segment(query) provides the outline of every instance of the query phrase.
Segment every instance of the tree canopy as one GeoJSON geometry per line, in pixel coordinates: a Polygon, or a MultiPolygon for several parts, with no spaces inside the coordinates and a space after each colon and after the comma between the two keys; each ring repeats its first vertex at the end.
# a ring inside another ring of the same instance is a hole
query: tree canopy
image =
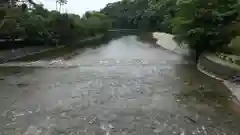
{"type": "Polygon", "coordinates": [[[213,0],[209,1],[193,0],[190,1],[182,0],[177,3],[178,10],[176,14],[177,14],[173,21],[173,32],[176,34],[178,41],[188,43],[192,49],[196,50],[197,55],[200,55],[204,50],[213,51],[217,51],[222,49],[230,43],[231,39],[237,36],[240,29],[236,27],[239,23],[238,19],[239,17],[239,11],[238,9],[239,5],[238,0],[213,0]]]}
{"type": "Polygon", "coordinates": [[[22,5],[17,5],[13,7],[0,7],[0,38],[2,39],[11,40],[20,39],[33,42],[39,42],[47,44],[56,44],[73,43],[90,36],[94,36],[106,32],[110,25],[108,17],[106,15],[99,12],[87,12],[82,18],[78,15],[75,14],[61,13],[57,11],[50,11],[46,9],[41,5],[36,5],[32,8],[27,8],[24,10],[22,9],[22,5]]]}

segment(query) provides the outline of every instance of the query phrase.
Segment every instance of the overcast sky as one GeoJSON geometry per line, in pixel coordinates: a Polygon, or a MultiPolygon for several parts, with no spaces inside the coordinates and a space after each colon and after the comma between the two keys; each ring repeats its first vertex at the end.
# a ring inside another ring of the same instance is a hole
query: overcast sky
{"type": "MultiPolygon", "coordinates": [[[[99,10],[104,7],[107,3],[111,3],[119,0],[68,0],[68,4],[64,6],[64,12],[65,10],[70,13],[75,13],[81,15],[83,15],[86,11],[95,10],[99,10]]],[[[44,4],[44,8],[45,7],[51,10],[55,10],[56,8],[55,0],[35,0],[36,2],[44,4]]]]}

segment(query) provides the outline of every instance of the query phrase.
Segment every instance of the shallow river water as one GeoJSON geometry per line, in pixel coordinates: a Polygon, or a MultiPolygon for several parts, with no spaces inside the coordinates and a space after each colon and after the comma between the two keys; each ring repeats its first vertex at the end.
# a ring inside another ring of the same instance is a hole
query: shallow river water
{"type": "Polygon", "coordinates": [[[154,46],[151,43],[139,41],[137,36],[126,36],[111,41],[98,48],[75,51],[70,55],[63,55],[57,58],[41,59],[32,63],[20,62],[15,62],[11,64],[0,67],[0,135],[112,135],[202,135],[235,135],[240,134],[240,120],[239,115],[240,111],[238,102],[233,98],[227,88],[220,82],[210,78],[197,70],[195,65],[189,60],[181,56],[154,46]]]}

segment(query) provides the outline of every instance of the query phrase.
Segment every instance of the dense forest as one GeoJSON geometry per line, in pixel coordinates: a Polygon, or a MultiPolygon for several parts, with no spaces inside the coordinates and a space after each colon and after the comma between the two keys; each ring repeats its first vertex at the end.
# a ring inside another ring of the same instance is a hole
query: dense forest
{"type": "Polygon", "coordinates": [[[112,26],[118,28],[134,28],[141,29],[149,31],[158,31],[170,33],[175,35],[177,37],[174,39],[180,43],[184,43],[189,44],[192,49],[196,50],[197,56],[206,51],[229,51],[227,46],[233,38],[237,37],[240,33],[240,29],[239,0],[172,0],[124,0],[117,2],[108,4],[108,5],[100,11],[105,14],[111,18],[112,22],[112,26]]]}
{"type": "Polygon", "coordinates": [[[86,12],[86,14],[81,17],[75,14],[61,13],[60,14],[61,8],[67,1],[62,0],[58,2],[60,8],[54,11],[50,11],[44,8],[43,5],[39,5],[30,0],[28,0],[28,3],[20,3],[19,0],[10,0],[12,1],[4,0],[6,1],[1,3],[0,12],[0,39],[8,40],[12,41],[21,40],[28,41],[31,43],[39,42],[43,44],[48,44],[55,45],[69,43],[75,43],[80,40],[85,38],[94,36],[105,33],[109,29],[110,25],[107,16],[99,12],[86,12]]]}

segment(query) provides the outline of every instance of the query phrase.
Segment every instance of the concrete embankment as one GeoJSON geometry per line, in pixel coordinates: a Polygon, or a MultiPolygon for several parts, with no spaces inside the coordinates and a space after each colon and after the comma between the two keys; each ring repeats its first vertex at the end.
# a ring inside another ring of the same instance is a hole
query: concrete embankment
{"type": "Polygon", "coordinates": [[[238,66],[223,60],[217,57],[216,55],[212,54],[203,54],[199,59],[198,65],[197,66],[199,70],[200,71],[205,74],[218,80],[222,81],[236,97],[240,102],[240,85],[238,82],[234,82],[234,80],[239,80],[236,75],[240,75],[240,66],[238,66]]]}
{"type": "Polygon", "coordinates": [[[178,54],[183,55],[187,55],[189,54],[189,50],[187,49],[183,49],[186,48],[186,45],[182,45],[181,48],[178,44],[178,43],[175,42],[173,38],[174,38],[174,35],[173,35],[166,33],[158,32],[154,32],[152,35],[154,36],[152,37],[158,41],[156,41],[157,45],[158,45],[167,50],[169,50],[178,54]]]}
{"type": "Polygon", "coordinates": [[[234,78],[234,76],[239,75],[240,73],[240,66],[236,65],[226,61],[219,58],[214,54],[207,54],[205,53],[200,56],[198,64],[198,67],[214,75],[218,78],[221,78],[223,80],[228,80],[234,78]]]}

